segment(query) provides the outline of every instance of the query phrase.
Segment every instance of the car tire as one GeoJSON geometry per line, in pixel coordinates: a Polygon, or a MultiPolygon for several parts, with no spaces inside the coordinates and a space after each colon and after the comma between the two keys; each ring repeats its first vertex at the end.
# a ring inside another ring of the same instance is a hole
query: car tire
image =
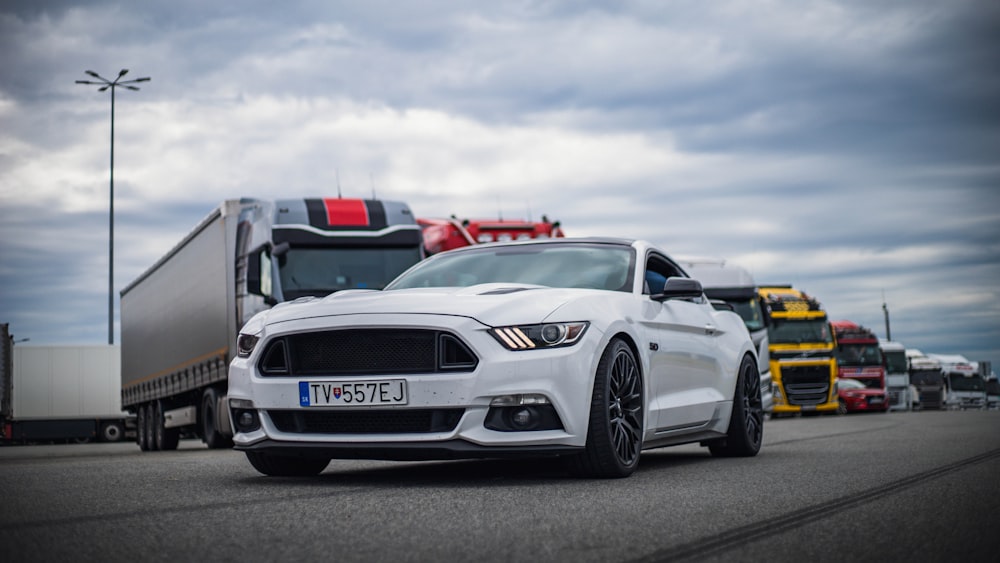
{"type": "Polygon", "coordinates": [[[726,437],[721,439],[709,441],[707,445],[712,455],[719,457],[751,457],[757,455],[761,447],[763,436],[763,412],[757,363],[750,355],[744,357],[739,369],[733,401],[732,411],[726,437]]]}
{"type": "Polygon", "coordinates": [[[305,477],[319,475],[328,465],[330,460],[283,456],[251,451],[246,451],[246,456],[253,467],[259,472],[265,475],[270,476],[305,477]]]}
{"type": "Polygon", "coordinates": [[[838,401],[838,403],[837,414],[842,415],[848,414],[847,404],[843,401],[838,401]]]}
{"type": "Polygon", "coordinates": [[[621,338],[614,338],[602,354],[595,374],[585,451],[569,458],[569,468],[575,474],[595,478],[622,478],[631,475],[638,465],[644,430],[644,399],[642,375],[631,348],[621,338]]]}
{"type": "Polygon", "coordinates": [[[232,439],[226,436],[219,431],[216,425],[216,414],[218,406],[219,392],[213,387],[209,387],[203,394],[201,414],[201,422],[202,438],[209,449],[220,449],[231,448],[233,445],[232,439]]]}

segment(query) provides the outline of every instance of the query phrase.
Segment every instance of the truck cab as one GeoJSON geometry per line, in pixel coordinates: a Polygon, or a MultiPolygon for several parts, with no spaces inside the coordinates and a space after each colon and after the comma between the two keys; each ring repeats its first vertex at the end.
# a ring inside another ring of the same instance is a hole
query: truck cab
{"type": "Polygon", "coordinates": [[[987,405],[986,383],[973,364],[962,355],[950,354],[927,354],[940,362],[948,391],[946,403],[946,408],[954,410],[985,409],[987,405]]]}
{"type": "Polygon", "coordinates": [[[919,349],[906,349],[911,388],[914,394],[913,407],[917,410],[946,410],[947,393],[944,374],[939,361],[923,354],[919,349]]]}
{"type": "Polygon", "coordinates": [[[544,214],[540,222],[516,219],[458,219],[453,215],[449,218],[418,218],[417,223],[421,226],[424,243],[424,250],[428,255],[482,243],[564,237],[559,221],[552,222],[544,214]]]}
{"type": "Polygon", "coordinates": [[[834,352],[835,343],[826,312],[822,308],[819,302],[811,296],[788,285],[769,285],[759,287],[758,291],[768,317],[768,329],[770,360],[774,394],[772,416],[790,414],[837,413],[839,404],[836,388],[837,368],[834,352]]]}
{"type": "Polygon", "coordinates": [[[731,309],[741,317],[757,350],[761,385],[762,404],[765,412],[771,412],[774,400],[772,387],[767,316],[755,282],[750,272],[740,266],[718,258],[681,258],[677,260],[691,277],[700,281],[705,294],[717,308],[731,309]]]}
{"type": "Polygon", "coordinates": [[[899,342],[880,339],[879,343],[885,362],[886,382],[891,411],[905,411],[912,410],[913,404],[913,399],[910,389],[910,381],[905,346],[899,342]]]}

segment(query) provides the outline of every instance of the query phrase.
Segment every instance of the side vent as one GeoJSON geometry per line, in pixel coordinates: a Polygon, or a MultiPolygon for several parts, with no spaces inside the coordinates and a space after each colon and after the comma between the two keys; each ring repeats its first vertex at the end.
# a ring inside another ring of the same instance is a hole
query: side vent
{"type": "Polygon", "coordinates": [[[441,370],[452,370],[461,369],[470,370],[475,368],[478,362],[477,358],[462,341],[452,335],[443,332],[439,337],[439,347],[440,353],[439,360],[441,370]]]}

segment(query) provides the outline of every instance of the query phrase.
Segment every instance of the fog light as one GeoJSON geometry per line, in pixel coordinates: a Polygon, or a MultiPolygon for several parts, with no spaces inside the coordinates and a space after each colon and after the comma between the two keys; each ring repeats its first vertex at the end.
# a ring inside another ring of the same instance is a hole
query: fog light
{"type": "Polygon", "coordinates": [[[233,411],[233,419],[237,430],[241,432],[251,432],[260,429],[260,422],[256,410],[249,410],[241,409],[233,411]]]}
{"type": "Polygon", "coordinates": [[[532,423],[535,416],[532,408],[520,408],[512,411],[510,418],[513,427],[521,429],[529,427],[532,423]]]}

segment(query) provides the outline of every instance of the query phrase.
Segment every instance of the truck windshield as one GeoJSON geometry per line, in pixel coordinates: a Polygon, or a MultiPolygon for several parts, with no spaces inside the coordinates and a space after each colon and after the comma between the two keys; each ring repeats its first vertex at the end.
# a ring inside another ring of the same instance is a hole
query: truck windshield
{"type": "Polygon", "coordinates": [[[912,385],[940,385],[943,381],[942,373],[938,370],[917,370],[910,373],[910,380],[912,385]]]}
{"type": "Polygon", "coordinates": [[[282,292],[286,301],[305,296],[323,296],[342,289],[382,289],[394,278],[421,259],[420,247],[379,248],[373,247],[355,248],[292,248],[280,257],[278,262],[282,292]]]}
{"type": "Polygon", "coordinates": [[[882,365],[882,354],[880,349],[877,344],[838,344],[835,355],[839,364],[843,366],[878,366],[882,365]]]}
{"type": "Polygon", "coordinates": [[[950,387],[952,391],[985,391],[985,384],[981,377],[976,376],[968,377],[958,374],[951,374],[949,378],[950,382],[950,387]]]}
{"type": "Polygon", "coordinates": [[[728,303],[733,306],[734,311],[742,318],[748,330],[752,332],[764,328],[763,316],[761,307],[757,299],[749,299],[745,300],[727,300],[728,303]]]}
{"type": "Polygon", "coordinates": [[[801,320],[779,319],[773,319],[768,331],[770,344],[833,343],[828,323],[825,319],[805,319],[801,320]]]}
{"type": "Polygon", "coordinates": [[[886,361],[887,373],[907,373],[907,359],[904,351],[889,351],[883,353],[886,361]]]}

